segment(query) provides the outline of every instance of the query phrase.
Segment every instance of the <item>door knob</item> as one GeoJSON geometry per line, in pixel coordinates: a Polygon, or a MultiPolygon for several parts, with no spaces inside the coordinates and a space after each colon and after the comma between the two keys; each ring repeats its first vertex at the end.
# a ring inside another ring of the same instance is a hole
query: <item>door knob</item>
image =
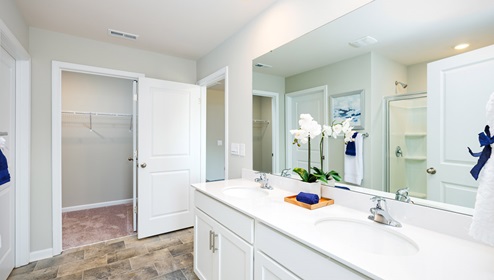
{"type": "Polygon", "coordinates": [[[140,168],[144,168],[148,165],[146,163],[142,163],[140,166],[142,167],[140,168]]]}
{"type": "Polygon", "coordinates": [[[436,169],[432,167],[429,168],[425,171],[430,174],[436,174],[436,169]]]}
{"type": "Polygon", "coordinates": [[[133,161],[133,157],[128,157],[128,161],[133,161]]]}

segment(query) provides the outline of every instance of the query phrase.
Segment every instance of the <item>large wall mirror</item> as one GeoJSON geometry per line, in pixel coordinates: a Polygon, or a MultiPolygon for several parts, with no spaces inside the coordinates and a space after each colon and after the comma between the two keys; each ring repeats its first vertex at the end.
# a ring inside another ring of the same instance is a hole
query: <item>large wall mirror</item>
{"type": "MultiPolygon", "coordinates": [[[[253,155],[254,169],[276,174],[287,168],[297,167],[297,154],[301,151],[292,145],[293,139],[288,130],[297,128],[298,113],[311,113],[320,124],[329,124],[331,120],[331,101],[348,93],[363,92],[362,110],[365,117],[358,131],[366,136],[363,140],[363,179],[360,185],[353,185],[352,190],[383,194],[392,198],[398,189],[407,187],[415,203],[471,214],[475,201],[475,182],[467,171],[459,175],[471,185],[471,189],[448,193],[447,198],[434,190],[429,181],[435,171],[442,176],[448,176],[448,171],[431,169],[427,152],[438,147],[430,147],[431,133],[428,127],[438,104],[431,103],[427,77],[429,63],[494,44],[494,2],[481,0],[438,1],[416,0],[377,0],[291,42],[253,60],[253,155]],[[458,50],[453,48],[460,43],[469,43],[469,48],[458,50]]],[[[477,135],[485,126],[485,102],[494,89],[493,85],[476,85],[472,91],[483,91],[485,96],[470,101],[468,91],[456,101],[456,106],[469,106],[479,113],[462,117],[469,126],[458,131],[456,139],[464,149],[458,152],[464,163],[474,165],[476,160],[466,153],[466,146],[478,148],[477,135]]],[[[324,166],[344,174],[344,144],[342,138],[330,139],[325,149],[324,166]]]]}

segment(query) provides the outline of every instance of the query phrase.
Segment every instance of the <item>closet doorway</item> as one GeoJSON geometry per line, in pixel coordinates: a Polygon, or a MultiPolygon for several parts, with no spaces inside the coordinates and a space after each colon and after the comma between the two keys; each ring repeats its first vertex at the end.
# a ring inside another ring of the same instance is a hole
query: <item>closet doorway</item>
{"type": "Polygon", "coordinates": [[[62,71],[62,201],[62,249],[66,249],[134,234],[133,201],[133,146],[133,107],[134,81],[127,79],[67,71],[62,71]]]}

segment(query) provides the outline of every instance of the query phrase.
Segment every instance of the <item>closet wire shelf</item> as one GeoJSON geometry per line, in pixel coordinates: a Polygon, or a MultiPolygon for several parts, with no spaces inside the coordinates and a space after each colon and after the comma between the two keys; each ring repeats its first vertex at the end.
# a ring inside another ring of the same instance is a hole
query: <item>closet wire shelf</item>
{"type": "Polygon", "coordinates": [[[95,112],[72,111],[62,111],[62,115],[71,116],[88,116],[89,118],[89,127],[90,131],[93,131],[93,116],[96,117],[100,116],[105,117],[130,118],[129,129],[129,131],[132,131],[133,123],[133,114],[119,113],[95,112]]]}

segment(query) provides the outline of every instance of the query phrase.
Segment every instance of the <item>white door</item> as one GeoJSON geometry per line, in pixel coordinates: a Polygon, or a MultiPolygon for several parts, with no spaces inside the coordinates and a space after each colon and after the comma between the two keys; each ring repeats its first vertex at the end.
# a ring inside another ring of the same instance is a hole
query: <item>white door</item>
{"type": "MultiPolygon", "coordinates": [[[[298,129],[299,127],[298,121],[299,121],[300,114],[309,114],[321,125],[329,123],[328,115],[327,88],[328,87],[324,86],[286,94],[286,106],[285,110],[286,114],[286,129],[287,161],[287,168],[292,168],[299,167],[307,169],[308,165],[308,144],[302,144],[299,148],[297,145],[293,145],[293,137],[289,131],[293,129],[298,129]]],[[[311,140],[311,166],[320,167],[320,151],[319,146],[320,140],[320,136],[319,136],[311,140]]],[[[325,155],[324,166],[327,166],[327,155],[325,155]]],[[[324,153],[327,154],[327,148],[324,153]]]]}
{"type": "Polygon", "coordinates": [[[475,151],[480,151],[478,139],[478,133],[482,132],[486,124],[486,114],[485,107],[490,95],[494,90],[494,46],[483,48],[428,64],[428,136],[427,158],[429,171],[428,178],[428,199],[473,208],[478,184],[469,173],[471,168],[476,164],[477,158],[471,157],[466,148],[470,147],[475,151]]]}
{"type": "Polygon", "coordinates": [[[132,106],[133,110],[132,119],[132,128],[131,126],[133,137],[133,145],[132,154],[128,161],[132,161],[133,167],[133,176],[132,180],[133,188],[133,211],[132,209],[133,215],[133,231],[137,231],[137,182],[137,141],[137,137],[138,133],[137,126],[137,89],[138,85],[137,81],[133,81],[133,95],[132,106]]]}
{"type": "Polygon", "coordinates": [[[0,138],[5,141],[5,148],[1,150],[7,159],[11,181],[0,185],[0,279],[6,279],[14,267],[14,201],[15,197],[14,194],[15,184],[14,180],[15,152],[15,67],[15,61],[4,49],[0,47],[0,138]]]}
{"type": "Polygon", "coordinates": [[[144,78],[139,80],[138,127],[138,238],[142,238],[193,226],[193,193],[190,185],[200,181],[200,92],[199,86],[159,80],[144,78]]]}

